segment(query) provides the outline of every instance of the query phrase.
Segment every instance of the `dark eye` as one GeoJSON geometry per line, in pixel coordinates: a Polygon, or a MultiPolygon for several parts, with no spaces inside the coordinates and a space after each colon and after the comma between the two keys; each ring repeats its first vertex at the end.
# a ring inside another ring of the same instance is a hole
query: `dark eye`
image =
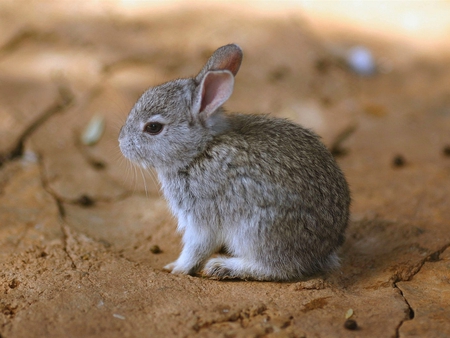
{"type": "Polygon", "coordinates": [[[151,123],[147,123],[144,127],[144,132],[154,135],[158,134],[162,131],[163,127],[163,124],[156,122],[149,122],[151,123]]]}

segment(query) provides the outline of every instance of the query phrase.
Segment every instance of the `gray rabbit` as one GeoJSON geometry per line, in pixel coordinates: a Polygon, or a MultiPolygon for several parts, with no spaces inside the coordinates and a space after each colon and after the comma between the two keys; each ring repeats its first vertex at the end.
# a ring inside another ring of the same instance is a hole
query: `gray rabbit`
{"type": "Polygon", "coordinates": [[[183,249],[178,259],[164,268],[174,273],[193,275],[203,270],[203,274],[210,277],[284,281],[297,280],[316,273],[334,268],[340,265],[336,250],[344,243],[344,234],[349,218],[350,193],[346,180],[330,153],[313,132],[286,120],[257,115],[227,114],[221,107],[232,94],[234,78],[240,67],[243,55],[239,46],[232,44],[218,48],[195,78],[179,79],[148,89],[133,107],[119,135],[120,148],[125,157],[145,168],[155,167],[165,196],[178,222],[178,230],[183,233],[183,249]],[[228,255],[210,256],[224,249],[228,255]]]}

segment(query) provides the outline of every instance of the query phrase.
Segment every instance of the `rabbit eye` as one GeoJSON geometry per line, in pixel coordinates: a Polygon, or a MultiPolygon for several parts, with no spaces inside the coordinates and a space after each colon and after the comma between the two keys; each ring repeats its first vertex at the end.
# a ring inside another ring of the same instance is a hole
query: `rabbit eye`
{"type": "Polygon", "coordinates": [[[144,127],[144,132],[153,135],[159,134],[162,130],[163,129],[163,125],[161,123],[155,122],[149,122],[151,123],[147,123],[144,127]]]}

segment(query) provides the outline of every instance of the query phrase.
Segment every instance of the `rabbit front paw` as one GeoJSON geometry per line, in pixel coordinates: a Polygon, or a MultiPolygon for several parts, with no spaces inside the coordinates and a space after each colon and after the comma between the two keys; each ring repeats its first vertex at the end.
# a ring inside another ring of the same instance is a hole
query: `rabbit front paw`
{"type": "Polygon", "coordinates": [[[197,273],[199,269],[197,265],[192,267],[191,265],[187,266],[184,266],[177,261],[168,264],[162,269],[170,272],[173,274],[184,274],[193,276],[197,273]]]}
{"type": "Polygon", "coordinates": [[[175,261],[173,262],[172,262],[168,264],[163,267],[163,270],[170,272],[172,272],[176,266],[176,261],[175,261]]]}

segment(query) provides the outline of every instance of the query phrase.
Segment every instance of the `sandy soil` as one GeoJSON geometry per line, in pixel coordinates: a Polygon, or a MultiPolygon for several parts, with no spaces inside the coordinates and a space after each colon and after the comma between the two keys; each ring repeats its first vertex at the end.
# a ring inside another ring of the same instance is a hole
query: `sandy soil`
{"type": "MultiPolygon", "coordinates": [[[[450,68],[449,25],[431,29],[429,36],[396,30],[380,22],[364,26],[342,17],[325,17],[319,10],[258,11],[230,6],[176,6],[157,10],[153,7],[128,9],[108,3],[48,2],[5,1],[0,6],[0,337],[443,337],[450,336],[450,207],[450,68]],[[296,121],[315,130],[335,154],[350,183],[353,197],[352,215],[339,271],[295,283],[267,283],[244,281],[219,281],[198,277],[171,275],[161,268],[176,258],[180,250],[180,238],[154,176],[134,170],[120,155],[117,142],[118,130],[136,99],[147,87],[173,78],[194,75],[216,47],[236,41],[246,53],[232,97],[225,107],[229,110],[253,113],[268,113],[296,121]],[[372,51],[378,71],[367,78],[354,73],[345,62],[349,49],[359,44],[372,51]],[[79,137],[95,114],[106,120],[106,130],[97,145],[84,146],[79,137]],[[343,327],[349,314],[357,324],[356,331],[343,327]]],[[[450,17],[450,3],[444,1],[415,12],[425,22],[443,23],[442,16],[450,17]]]]}

